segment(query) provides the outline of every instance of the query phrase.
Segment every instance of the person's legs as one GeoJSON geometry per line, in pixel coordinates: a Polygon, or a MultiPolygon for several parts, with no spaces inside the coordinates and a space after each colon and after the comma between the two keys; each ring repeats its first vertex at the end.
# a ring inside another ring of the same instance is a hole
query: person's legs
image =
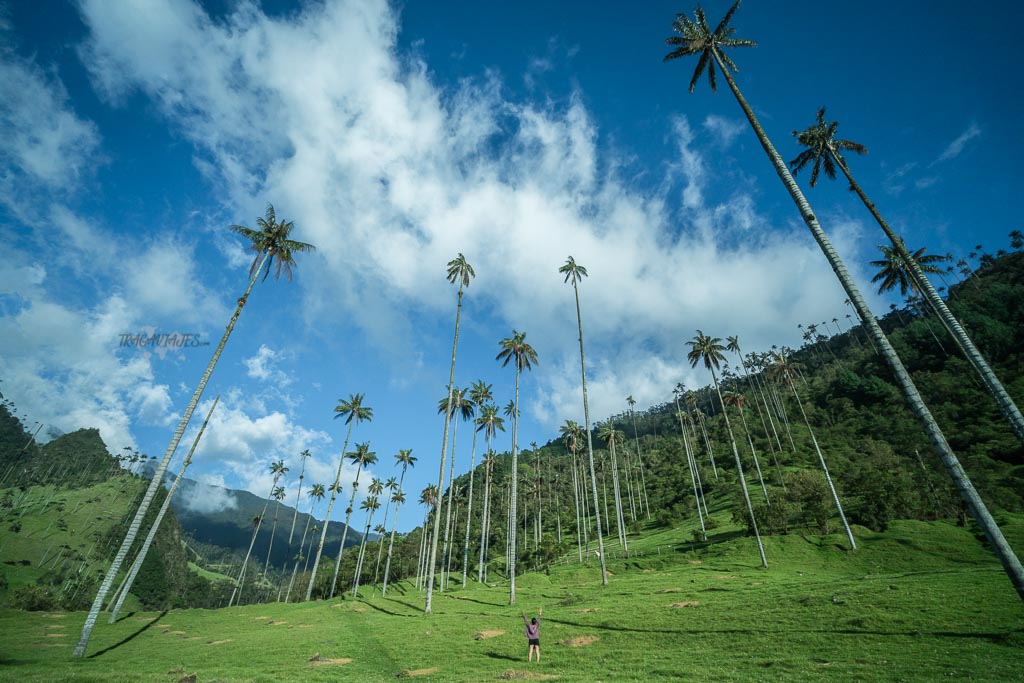
{"type": "Polygon", "coordinates": [[[535,647],[531,644],[530,646],[529,644],[528,657],[528,661],[531,662],[533,661],[533,655],[535,647]]]}
{"type": "Polygon", "coordinates": [[[534,647],[536,648],[536,651],[537,659],[537,663],[541,662],[540,661],[540,652],[539,645],[534,647]]]}

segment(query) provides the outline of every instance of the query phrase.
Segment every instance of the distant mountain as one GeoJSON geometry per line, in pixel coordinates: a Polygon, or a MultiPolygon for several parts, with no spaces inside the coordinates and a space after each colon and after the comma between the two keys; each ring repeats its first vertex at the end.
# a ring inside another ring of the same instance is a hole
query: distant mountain
{"type": "MultiPolygon", "coordinates": [[[[172,508],[183,531],[200,543],[217,546],[244,555],[252,538],[253,518],[263,512],[266,500],[246,491],[229,489],[184,478],[172,500],[172,508]]],[[[295,508],[282,502],[277,512],[277,524],[271,552],[271,565],[283,568],[298,551],[298,545],[309,516],[301,511],[297,517],[291,552],[287,544],[295,508]]],[[[253,549],[253,558],[266,559],[277,502],[271,501],[253,549]]],[[[325,556],[335,555],[342,536],[344,522],[332,520],[329,525],[325,547],[325,556]]],[[[359,544],[363,534],[351,527],[346,537],[346,547],[359,544]]],[[[347,500],[338,499],[333,512],[343,517],[347,500]]],[[[310,522],[310,531],[314,524],[322,528],[322,521],[314,518],[310,522]]],[[[308,506],[304,495],[301,504],[308,506]]]]}

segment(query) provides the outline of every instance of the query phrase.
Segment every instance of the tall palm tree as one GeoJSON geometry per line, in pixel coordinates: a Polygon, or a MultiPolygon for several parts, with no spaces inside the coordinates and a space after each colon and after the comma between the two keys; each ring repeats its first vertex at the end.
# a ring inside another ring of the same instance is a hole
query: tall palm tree
{"type": "Polygon", "coordinates": [[[377,459],[376,453],[369,450],[369,442],[357,444],[355,452],[348,454],[349,459],[357,465],[356,475],[353,482],[351,495],[346,512],[346,518],[343,530],[341,542],[329,593],[329,599],[333,598],[341,563],[351,515],[353,510],[354,499],[357,493],[360,474],[363,469],[376,463],[377,459]]]}
{"type": "Polygon", "coordinates": [[[618,474],[618,464],[616,454],[616,442],[621,441],[623,437],[622,433],[615,429],[610,421],[598,426],[598,438],[607,444],[611,457],[611,465],[613,488],[613,494],[616,513],[616,523],[619,543],[624,551],[629,551],[622,505],[618,474]]]}
{"type": "MultiPolygon", "coordinates": [[[[389,495],[386,501],[384,518],[381,523],[375,526],[374,530],[379,536],[377,544],[378,552],[377,559],[375,564],[373,576],[371,597],[375,594],[381,561],[383,557],[383,539],[387,532],[387,522],[393,495],[389,495]]],[[[393,475],[384,483],[384,487],[392,494],[397,490],[398,485],[398,481],[393,475]]]]}
{"type": "Polygon", "coordinates": [[[581,526],[580,490],[577,473],[577,453],[581,445],[582,429],[577,423],[568,419],[560,428],[564,446],[572,456],[572,475],[573,495],[575,507],[577,540],[579,560],[583,562],[583,543],[581,533],[581,526]]]}
{"type": "Polygon", "coordinates": [[[395,457],[397,464],[402,464],[402,470],[399,480],[397,492],[392,496],[392,500],[396,505],[396,509],[389,541],[388,551],[385,566],[382,590],[382,596],[386,595],[387,583],[391,564],[392,552],[397,524],[398,506],[405,502],[405,496],[403,492],[403,487],[404,477],[408,468],[413,467],[417,459],[416,457],[412,456],[412,449],[402,449],[395,457]]]}
{"type": "Polygon", "coordinates": [[[701,532],[706,540],[706,526],[704,520],[704,515],[701,509],[702,498],[701,493],[702,486],[698,488],[698,471],[696,467],[696,463],[691,450],[683,418],[683,414],[679,402],[679,398],[683,392],[681,384],[672,390],[679,421],[682,441],[687,459],[694,495],[695,503],[701,528],[701,532]]]}
{"type": "MultiPolygon", "coordinates": [[[[826,122],[824,107],[818,110],[815,124],[803,131],[792,131],[798,142],[806,148],[790,164],[796,174],[812,161],[811,187],[815,186],[822,166],[827,177],[835,179],[835,167],[839,168],[890,241],[892,246],[884,249],[887,259],[893,261],[898,270],[889,274],[897,278],[904,294],[908,288],[921,293],[991,393],[1019,439],[1024,442],[1024,417],[971,339],[927,278],[927,273],[942,274],[933,264],[945,259],[936,255],[923,255],[923,249],[911,253],[890,227],[853,177],[843,151],[866,154],[867,150],[862,144],[836,138],[838,121],[826,122]]],[[[886,289],[893,288],[886,279],[886,289]]]]}
{"type": "Polygon", "coordinates": [[[443,398],[439,401],[438,414],[446,413],[446,421],[455,418],[452,428],[452,447],[450,455],[451,461],[449,475],[449,484],[446,508],[445,530],[441,560],[441,577],[439,590],[443,592],[447,586],[448,582],[447,568],[449,564],[449,550],[455,547],[451,534],[452,514],[454,487],[455,452],[458,426],[460,417],[463,421],[471,420],[474,416],[474,405],[466,389],[456,388],[451,391],[450,398],[443,398]]]}
{"type": "Polygon", "coordinates": [[[585,430],[587,439],[588,459],[596,524],[598,531],[598,551],[601,567],[602,585],[607,585],[608,582],[605,555],[602,536],[600,532],[601,526],[598,495],[594,462],[586,381],[584,348],[578,285],[582,278],[588,276],[586,268],[576,262],[570,254],[565,264],[560,267],[558,272],[565,275],[564,283],[571,282],[574,289],[578,328],[578,338],[580,350],[582,386],[584,408],[585,430]]]}
{"type": "MultiPolygon", "coordinates": [[[[334,482],[328,489],[331,495],[329,501],[313,566],[313,572],[307,588],[306,601],[311,600],[312,592],[322,555],[334,503],[340,490],[340,483],[342,471],[353,427],[364,421],[372,421],[373,415],[373,409],[368,406],[364,406],[365,394],[350,394],[349,399],[339,399],[338,404],[333,410],[335,419],[345,416],[345,422],[348,426],[344,443],[339,457],[339,461],[334,482]]],[[[344,549],[344,535],[349,525],[346,519],[341,548],[344,549]]],[[[332,598],[334,584],[336,577],[331,584],[332,598]]],[[[348,511],[351,515],[351,504],[348,511]]]]}
{"type": "Polygon", "coordinates": [[[501,351],[497,354],[496,359],[502,361],[502,367],[506,367],[509,363],[514,361],[515,375],[515,384],[512,438],[512,458],[510,506],[510,546],[512,550],[509,563],[510,593],[510,606],[515,604],[516,523],[518,450],[519,394],[519,382],[521,373],[525,370],[530,370],[538,360],[536,351],[525,339],[526,334],[513,330],[513,336],[500,341],[501,351]]]}
{"type": "Polygon", "coordinates": [[[191,462],[192,457],[215,409],[219,401],[219,394],[215,399],[191,446],[173,483],[168,491],[163,503],[153,523],[150,528],[146,538],[133,563],[126,578],[116,596],[116,602],[111,613],[109,623],[114,623],[126,597],[129,592],[146,557],[157,532],[168,509],[178,486],[191,462]]]}
{"type": "MultiPolygon", "coordinates": [[[[733,38],[734,30],[727,25],[740,4],[737,0],[714,31],[709,29],[702,9],[695,10],[696,22],[681,14],[675,20],[674,27],[681,35],[668,38],[667,43],[678,47],[664,57],[665,61],[700,53],[700,59],[690,84],[691,93],[705,68],[711,61],[718,65],[777,173],[797,206],[802,217],[841,283],[848,297],[876,343],[907,399],[913,413],[917,416],[940,458],[1010,578],[1020,597],[1024,600],[1024,569],[954,454],[912,380],[819,223],[809,204],[737,86],[729,70],[739,70],[723,48],[757,45],[753,41],[733,38]]],[[[710,70],[709,78],[715,90],[714,71],[710,70]]]]}
{"type": "MultiPolygon", "coordinates": [[[[353,580],[352,597],[358,597],[358,590],[366,544],[372,521],[373,514],[381,506],[376,495],[371,495],[360,504],[360,509],[367,512],[367,520],[360,546],[353,580]]],[[[379,491],[383,491],[383,486],[381,486],[379,491]]]]}
{"type": "Polygon", "coordinates": [[[743,410],[746,406],[748,400],[746,396],[737,392],[727,392],[725,395],[725,404],[735,407],[741,419],[741,425],[747,438],[748,444],[752,454],[760,485],[762,489],[766,504],[770,504],[769,496],[766,488],[754,445],[749,430],[745,421],[745,415],[743,410]]]}
{"type": "Polygon", "coordinates": [[[425,581],[429,556],[429,536],[428,527],[431,513],[437,513],[439,496],[436,485],[430,484],[421,491],[419,502],[426,507],[424,514],[424,520],[421,537],[421,547],[418,560],[417,583],[417,588],[425,588],[425,581]]]}
{"type": "Polygon", "coordinates": [[[638,432],[634,408],[636,402],[630,394],[626,399],[634,427],[634,434],[637,453],[637,461],[638,461],[645,506],[648,519],[651,519],[651,515],[646,487],[643,462],[638,436],[638,432]]]}
{"type": "Polygon", "coordinates": [[[803,417],[817,455],[827,483],[852,549],[857,550],[856,543],[842,507],[839,497],[832,480],[822,452],[810,423],[799,394],[797,390],[794,376],[796,367],[784,353],[772,352],[774,364],[770,370],[780,382],[788,385],[791,390],[803,417]]]}
{"type": "Polygon", "coordinates": [[[711,372],[715,389],[719,399],[734,455],[738,477],[757,543],[763,567],[767,567],[767,562],[747,488],[745,475],[734,435],[719,385],[716,370],[725,358],[722,351],[726,348],[720,343],[722,339],[706,335],[698,329],[695,338],[687,343],[691,348],[687,356],[693,368],[700,362],[711,372]]]}
{"type": "Polygon", "coordinates": [[[273,482],[269,493],[261,513],[254,518],[254,531],[244,560],[243,561],[240,572],[235,584],[228,606],[234,605],[236,595],[241,600],[241,590],[247,566],[253,547],[266,514],[267,508],[272,497],[277,488],[278,482],[288,470],[284,465],[283,459],[273,462],[270,466],[270,470],[273,475],[273,482]]]}
{"type": "Polygon", "coordinates": [[[148,487],[121,544],[102,582],[85,621],[79,640],[73,653],[75,657],[83,657],[101,608],[126,556],[133,544],[150,505],[163,479],[165,472],[239,317],[264,265],[266,269],[265,280],[272,266],[276,264],[275,279],[279,277],[283,267],[287,280],[291,281],[291,268],[295,265],[294,254],[314,252],[314,245],[289,239],[294,224],[289,221],[278,222],[273,206],[268,204],[265,218],[257,218],[258,231],[232,224],[231,229],[251,242],[248,250],[255,251],[256,257],[250,270],[249,284],[242,297],[238,299],[236,308],[182,416],[165,453],[159,462],[148,487]]]}
{"type": "Polygon", "coordinates": [[[477,431],[483,430],[487,446],[487,453],[483,462],[485,470],[485,483],[481,521],[481,532],[480,555],[478,573],[478,583],[485,581],[484,572],[486,561],[486,543],[489,536],[490,510],[490,496],[493,466],[495,462],[495,455],[492,448],[492,441],[499,431],[505,431],[503,418],[499,416],[497,407],[492,401],[481,407],[480,416],[477,420],[477,431]]]}
{"type": "Polygon", "coordinates": [[[780,463],[776,454],[775,446],[772,440],[772,435],[769,431],[764,412],[762,412],[760,403],[757,399],[759,394],[765,402],[766,411],[768,412],[768,421],[771,421],[772,430],[775,434],[775,439],[781,451],[781,444],[770,413],[767,409],[767,402],[763,395],[752,379],[743,356],[739,341],[738,336],[726,336],[727,350],[737,355],[749,390],[754,398],[754,403],[768,443],[770,452],[778,474],[781,487],[785,490],[785,484],[780,463]]]}
{"type": "MultiPolygon", "coordinates": [[[[469,286],[471,279],[475,277],[475,272],[461,252],[456,258],[448,262],[446,275],[449,282],[453,284],[458,283],[457,309],[453,347],[448,386],[448,401],[452,401],[454,389],[454,376],[462,302],[464,289],[469,286]]],[[[429,580],[425,600],[425,614],[431,614],[434,575],[440,528],[440,515],[435,516],[429,555],[429,580]]],[[[451,414],[446,413],[438,483],[437,489],[439,493],[444,490],[444,473],[451,414]]]]}
{"type": "MultiPolygon", "coordinates": [[[[300,496],[302,489],[302,485],[304,478],[304,472],[307,460],[312,456],[308,449],[304,449],[300,454],[301,465],[296,496],[292,522],[288,540],[288,557],[292,557],[292,545],[299,507],[300,496]]],[[[278,595],[278,601],[280,601],[280,589],[278,595]]]]}
{"type": "Polygon", "coordinates": [[[279,486],[273,491],[272,496],[276,500],[275,510],[266,560],[263,574],[265,577],[269,568],[269,563],[272,551],[274,536],[276,532],[276,527],[281,500],[285,499],[285,487],[279,486]]]}
{"type": "MultiPolygon", "coordinates": [[[[883,252],[883,258],[869,263],[880,269],[871,280],[880,283],[878,291],[881,294],[899,287],[902,296],[906,297],[909,305],[921,315],[926,327],[933,339],[944,354],[948,355],[942,343],[926,319],[927,310],[919,304],[921,292],[908,266],[896,250],[884,245],[878,245],[879,250],[883,252]]],[[[942,272],[933,264],[937,261],[943,261],[944,257],[924,253],[926,249],[920,248],[910,256],[918,263],[921,270],[926,273],[942,272]]]]}
{"type": "MultiPolygon", "coordinates": [[[[471,532],[472,512],[475,471],[475,459],[476,437],[482,426],[478,426],[474,431],[471,453],[470,480],[469,485],[466,523],[462,569],[462,586],[466,588],[467,582],[470,536],[471,532]]],[[[470,392],[470,400],[474,410],[481,409],[493,401],[492,385],[487,384],[482,380],[478,380],[471,385],[470,392]]]]}
{"type": "Polygon", "coordinates": [[[313,515],[313,511],[316,504],[323,500],[326,494],[323,484],[314,484],[311,488],[307,495],[310,500],[310,506],[307,515],[307,520],[299,546],[299,553],[294,557],[295,563],[284,602],[288,603],[290,599],[290,595],[293,588],[298,568],[299,562],[306,558],[303,557],[303,550],[305,546],[305,541],[313,515]]]}

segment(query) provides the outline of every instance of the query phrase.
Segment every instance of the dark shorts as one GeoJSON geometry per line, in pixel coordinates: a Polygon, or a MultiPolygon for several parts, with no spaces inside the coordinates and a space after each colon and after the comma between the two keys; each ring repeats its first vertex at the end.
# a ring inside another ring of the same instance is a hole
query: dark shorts
{"type": "Polygon", "coordinates": [[[530,646],[538,646],[539,648],[539,638],[537,639],[528,639],[528,642],[530,646]]]}

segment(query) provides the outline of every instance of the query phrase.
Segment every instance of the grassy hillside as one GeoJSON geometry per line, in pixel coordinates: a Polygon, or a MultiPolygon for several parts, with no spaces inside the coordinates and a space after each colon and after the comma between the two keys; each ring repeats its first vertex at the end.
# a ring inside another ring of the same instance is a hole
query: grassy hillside
{"type": "MultiPolygon", "coordinates": [[[[507,584],[435,593],[435,614],[422,616],[422,595],[405,582],[384,598],[348,599],[292,605],[268,604],[214,611],[180,610],[126,614],[117,624],[97,627],[84,662],[67,658],[85,614],[0,612],[0,629],[5,635],[0,681],[176,681],[194,673],[197,681],[276,681],[387,680],[404,673],[426,681],[475,681],[517,677],[569,681],[727,680],[932,681],[946,678],[992,681],[1016,680],[1024,663],[1024,609],[1000,569],[966,529],[946,522],[900,521],[884,534],[857,529],[862,546],[856,554],[843,550],[841,537],[794,534],[767,539],[768,552],[775,559],[768,570],[759,569],[756,553],[744,538],[693,549],[689,527],[648,530],[634,541],[635,555],[610,561],[611,584],[601,588],[596,568],[570,563],[519,578],[517,608],[509,608],[507,584]],[[532,614],[542,607],[542,663],[527,664],[519,607],[532,614]]],[[[1024,516],[1004,520],[1017,547],[1024,543],[1024,516]]]]}

